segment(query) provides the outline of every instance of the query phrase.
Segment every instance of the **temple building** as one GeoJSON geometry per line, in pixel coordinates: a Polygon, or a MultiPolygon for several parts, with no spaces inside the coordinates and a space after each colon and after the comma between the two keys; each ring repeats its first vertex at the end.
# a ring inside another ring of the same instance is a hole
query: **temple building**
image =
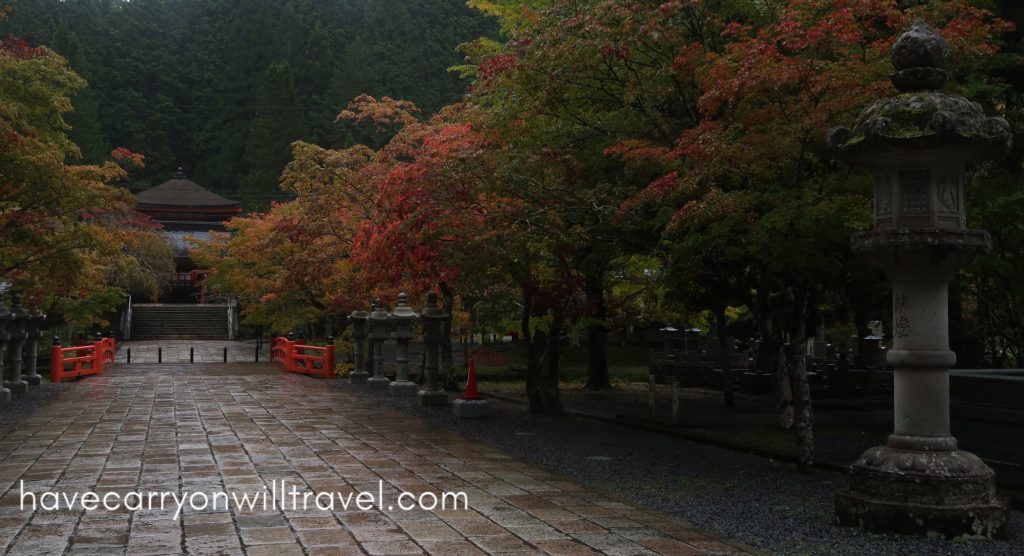
{"type": "Polygon", "coordinates": [[[180,166],[171,180],[136,194],[136,210],[149,216],[163,226],[163,233],[175,249],[176,274],[172,281],[172,290],[165,301],[190,302],[202,301],[203,293],[200,282],[206,273],[202,269],[198,269],[188,255],[188,250],[191,244],[186,238],[208,239],[210,231],[224,231],[224,222],[241,213],[240,202],[218,195],[187,179],[180,166]]]}

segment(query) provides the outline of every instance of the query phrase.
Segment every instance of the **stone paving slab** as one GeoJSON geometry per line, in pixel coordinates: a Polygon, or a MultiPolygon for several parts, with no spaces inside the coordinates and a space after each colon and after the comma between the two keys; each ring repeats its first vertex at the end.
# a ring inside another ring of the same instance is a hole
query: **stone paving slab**
{"type": "Polygon", "coordinates": [[[308,377],[277,372],[270,365],[193,365],[116,366],[103,376],[85,378],[28,417],[0,432],[0,552],[7,554],[223,554],[227,555],[412,554],[538,554],[691,555],[752,553],[751,549],[706,534],[687,524],[638,508],[448,431],[432,429],[417,418],[388,409],[308,377]],[[283,484],[288,485],[285,496],[241,508],[227,500],[220,506],[201,508],[202,499],[193,497],[196,509],[185,506],[180,519],[174,519],[174,507],[147,509],[21,509],[22,492],[97,493],[99,497],[140,492],[266,494],[283,484]],[[289,506],[288,494],[294,485],[298,498],[366,493],[375,499],[369,510],[289,506]],[[469,507],[402,510],[396,503],[401,491],[414,494],[464,492],[469,507]]]}
{"type": "MultiPolygon", "coordinates": [[[[190,362],[190,349],[192,349],[192,360],[196,363],[224,363],[224,349],[227,348],[227,359],[229,363],[250,363],[255,362],[256,341],[247,342],[228,340],[133,340],[118,342],[115,357],[116,364],[126,364],[129,349],[131,353],[131,364],[169,364],[190,362]]],[[[260,356],[260,362],[268,362],[270,341],[264,343],[260,356]]]]}

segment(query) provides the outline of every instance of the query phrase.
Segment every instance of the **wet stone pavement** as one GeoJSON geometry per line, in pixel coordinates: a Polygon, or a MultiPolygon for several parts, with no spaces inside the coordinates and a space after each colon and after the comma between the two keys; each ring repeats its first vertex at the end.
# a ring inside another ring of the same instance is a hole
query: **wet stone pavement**
{"type": "MultiPolygon", "coordinates": [[[[132,365],[159,363],[165,364],[178,363],[224,363],[225,351],[228,363],[255,363],[256,353],[256,341],[208,340],[142,340],[140,341],[123,341],[117,344],[115,359],[116,364],[127,364],[130,355],[132,365]]],[[[266,362],[269,358],[269,340],[263,344],[260,355],[260,362],[266,362]]]]}
{"type": "Polygon", "coordinates": [[[118,365],[102,376],[84,378],[27,417],[0,431],[0,554],[222,554],[226,555],[415,554],[733,554],[751,550],[702,532],[685,523],[623,503],[611,494],[597,492],[449,431],[433,429],[415,417],[374,406],[371,402],[308,377],[282,374],[268,364],[118,365]],[[216,507],[201,509],[203,499],[194,497],[177,520],[172,499],[165,509],[63,509],[21,508],[23,493],[71,495],[93,491],[102,499],[108,493],[232,493],[236,496],[265,492],[286,483],[284,505],[243,507],[221,497],[216,507]],[[469,508],[401,510],[397,504],[399,493],[465,492],[469,508]],[[302,493],[335,493],[335,509],[301,508],[302,493]],[[346,511],[337,497],[363,492],[376,497],[368,512],[356,508],[353,495],[346,511]],[[297,488],[300,508],[290,507],[292,486],[297,488]]]}

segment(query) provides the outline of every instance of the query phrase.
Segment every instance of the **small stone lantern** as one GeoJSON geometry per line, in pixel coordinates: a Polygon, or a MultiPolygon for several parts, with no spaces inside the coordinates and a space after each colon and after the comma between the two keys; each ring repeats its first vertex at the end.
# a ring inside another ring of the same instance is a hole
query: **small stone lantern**
{"type": "Polygon", "coordinates": [[[885,270],[893,289],[893,345],[886,358],[894,370],[894,430],[884,445],[869,449],[850,469],[849,488],[836,494],[836,522],[874,531],[993,537],[1004,533],[1008,516],[1006,500],[996,496],[994,472],[974,454],[958,450],[949,425],[949,368],[957,361],[948,344],[948,281],[980,251],[989,247],[988,233],[966,228],[964,193],[967,165],[1002,156],[1010,146],[1011,132],[1005,119],[985,117],[980,106],[963,98],[938,91],[949,78],[946,69],[947,43],[925,23],[918,20],[892,47],[893,83],[900,94],[871,103],[860,115],[853,129],[840,128],[829,131],[828,144],[842,159],[871,168],[875,176],[874,230],[854,235],[850,245],[872,265],[885,270]]]}
{"type": "Polygon", "coordinates": [[[8,386],[5,364],[6,355],[10,348],[9,342],[11,338],[9,331],[9,324],[12,318],[11,313],[4,304],[2,298],[0,298],[0,403],[10,402],[11,398],[11,391],[8,386]]]}
{"type": "Polygon", "coordinates": [[[409,354],[409,343],[415,336],[413,332],[413,325],[419,317],[407,303],[407,294],[399,293],[396,305],[390,316],[391,323],[393,331],[392,336],[397,342],[396,357],[397,369],[396,380],[389,385],[389,390],[392,396],[407,397],[415,396],[418,388],[416,384],[408,380],[409,354]]]}
{"type": "Polygon", "coordinates": [[[351,384],[365,384],[369,376],[366,363],[367,359],[364,349],[365,343],[367,336],[367,323],[368,313],[364,311],[353,311],[348,317],[353,326],[353,353],[354,365],[352,370],[349,375],[349,380],[351,384]]]}
{"type": "Polygon", "coordinates": [[[39,386],[42,381],[42,376],[38,374],[37,370],[38,350],[38,342],[41,336],[41,327],[45,319],[45,315],[38,310],[33,310],[30,314],[27,330],[28,335],[25,352],[25,379],[30,386],[39,386]]]}
{"type": "Polygon", "coordinates": [[[12,393],[19,394],[27,392],[28,384],[22,377],[22,368],[23,362],[22,353],[25,342],[28,336],[28,325],[31,317],[21,304],[21,296],[13,292],[12,297],[11,319],[8,325],[9,340],[8,349],[9,368],[8,373],[9,380],[7,385],[12,393]]]}
{"type": "Polygon", "coordinates": [[[389,336],[389,314],[384,310],[382,299],[374,299],[372,310],[367,318],[368,335],[373,361],[373,376],[367,379],[367,383],[371,390],[386,390],[390,381],[383,373],[384,358],[383,353],[384,344],[389,336]]]}
{"type": "Polygon", "coordinates": [[[426,353],[425,370],[425,387],[417,393],[421,406],[446,407],[448,400],[447,394],[440,388],[438,378],[440,348],[443,340],[442,333],[442,323],[449,317],[438,305],[438,299],[436,293],[430,292],[427,297],[427,303],[420,315],[423,325],[423,334],[426,353]]]}

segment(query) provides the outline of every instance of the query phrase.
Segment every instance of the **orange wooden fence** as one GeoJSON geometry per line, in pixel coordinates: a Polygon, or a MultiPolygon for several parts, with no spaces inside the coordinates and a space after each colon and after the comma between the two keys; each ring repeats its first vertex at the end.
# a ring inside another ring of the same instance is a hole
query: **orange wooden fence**
{"type": "Polygon", "coordinates": [[[282,364],[284,370],[288,372],[294,372],[322,378],[332,378],[334,374],[335,347],[332,338],[328,338],[327,346],[320,346],[310,345],[291,340],[285,337],[277,337],[272,340],[271,351],[271,361],[282,364]]]}
{"type": "Polygon", "coordinates": [[[105,366],[113,364],[116,351],[115,338],[105,338],[91,343],[67,347],[62,347],[56,339],[51,350],[51,365],[50,374],[51,382],[60,382],[65,379],[83,376],[102,374],[105,366]]]}

